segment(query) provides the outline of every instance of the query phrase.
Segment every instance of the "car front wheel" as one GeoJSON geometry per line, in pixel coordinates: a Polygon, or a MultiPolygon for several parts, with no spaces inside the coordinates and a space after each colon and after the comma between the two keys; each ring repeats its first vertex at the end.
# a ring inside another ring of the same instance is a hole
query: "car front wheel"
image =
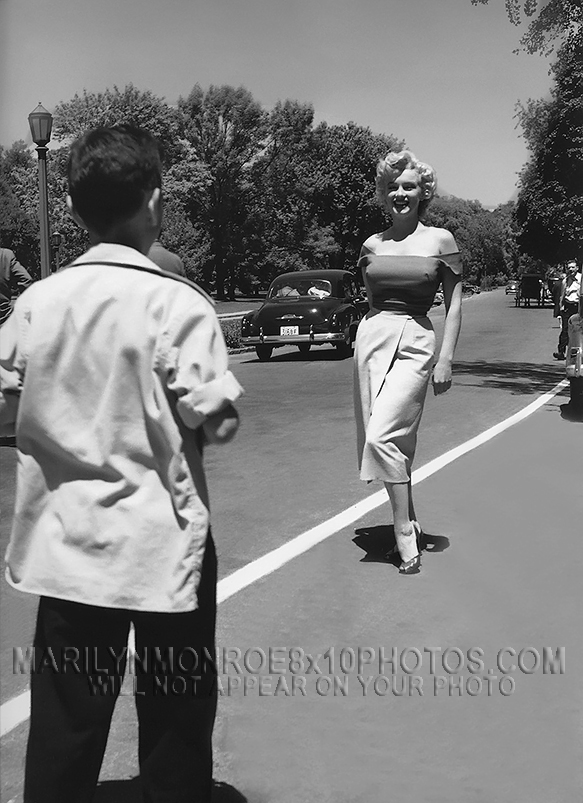
{"type": "Polygon", "coordinates": [[[345,338],[343,341],[335,343],[339,359],[343,359],[352,356],[352,343],[350,335],[349,330],[347,330],[345,338]]]}
{"type": "Polygon", "coordinates": [[[258,345],[254,348],[256,349],[256,353],[260,361],[268,361],[271,356],[273,351],[273,347],[268,345],[258,345]]]}

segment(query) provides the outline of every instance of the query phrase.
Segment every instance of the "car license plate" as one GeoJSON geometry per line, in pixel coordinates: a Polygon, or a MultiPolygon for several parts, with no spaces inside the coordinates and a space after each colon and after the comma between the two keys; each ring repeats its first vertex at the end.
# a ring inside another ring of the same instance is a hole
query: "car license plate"
{"type": "Polygon", "coordinates": [[[299,335],[299,326],[281,326],[280,329],[280,336],[295,336],[299,335]]]}

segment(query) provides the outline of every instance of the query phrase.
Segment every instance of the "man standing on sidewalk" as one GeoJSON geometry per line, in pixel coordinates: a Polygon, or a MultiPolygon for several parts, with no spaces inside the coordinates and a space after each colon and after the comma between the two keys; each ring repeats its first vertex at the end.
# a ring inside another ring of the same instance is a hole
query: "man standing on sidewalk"
{"type": "Polygon", "coordinates": [[[577,313],[581,283],[581,273],[577,267],[577,261],[571,260],[567,263],[566,274],[561,286],[555,317],[561,317],[561,330],[557,350],[553,355],[555,359],[561,360],[565,360],[565,353],[568,341],[568,322],[570,317],[577,313]]]}
{"type": "Polygon", "coordinates": [[[32,278],[27,271],[18,261],[13,251],[6,248],[0,248],[0,326],[4,324],[12,312],[13,305],[16,299],[32,282],[32,278]]]}
{"type": "Polygon", "coordinates": [[[227,352],[211,299],[187,280],[164,273],[145,256],[160,230],[162,218],[161,167],[158,144],[150,134],[128,126],[91,130],[70,146],[68,207],[75,220],[89,232],[92,247],[69,267],[31,286],[20,297],[2,332],[0,351],[0,423],[16,432],[19,468],[13,528],[7,554],[7,580],[14,588],[40,596],[34,644],[36,656],[50,656],[51,669],[31,673],[31,715],[25,774],[24,803],[89,803],[93,800],[114,707],[123,677],[130,624],[134,623],[136,654],[142,658],[134,689],[139,725],[138,753],[144,800],[153,803],[210,803],[212,792],[212,733],[216,707],[216,675],[203,669],[203,656],[213,668],[216,601],[216,557],[209,525],[209,504],[202,460],[203,444],[228,442],[239,427],[233,403],[242,390],[227,366],[227,352]],[[182,653],[192,658],[184,664],[171,658],[182,653]],[[157,654],[161,659],[154,675],[152,662],[157,654]]]}

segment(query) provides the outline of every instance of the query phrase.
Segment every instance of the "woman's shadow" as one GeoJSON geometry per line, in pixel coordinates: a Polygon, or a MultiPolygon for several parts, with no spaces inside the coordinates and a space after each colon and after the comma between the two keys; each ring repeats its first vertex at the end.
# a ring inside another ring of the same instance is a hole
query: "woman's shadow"
{"type": "MultiPolygon", "coordinates": [[[[142,803],[143,799],[139,779],[139,777],[126,780],[105,781],[98,784],[97,790],[92,803],[142,803]]],[[[214,780],[213,785],[212,803],[248,803],[247,798],[235,788],[227,783],[214,780]]]]}
{"type": "MultiPolygon", "coordinates": [[[[386,554],[395,544],[394,525],[378,525],[369,527],[363,527],[355,530],[356,537],[352,540],[365,554],[361,557],[361,562],[388,562],[397,564],[401,562],[398,552],[387,559],[386,554]]],[[[450,545],[450,539],[444,536],[424,532],[423,537],[422,549],[428,553],[436,553],[445,551],[450,545]]]]}

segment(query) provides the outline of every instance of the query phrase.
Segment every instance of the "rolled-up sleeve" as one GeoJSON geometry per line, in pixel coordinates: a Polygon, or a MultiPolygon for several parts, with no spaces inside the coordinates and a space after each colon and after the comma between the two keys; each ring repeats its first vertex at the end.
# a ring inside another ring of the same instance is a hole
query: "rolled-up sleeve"
{"type": "Polygon", "coordinates": [[[211,305],[202,298],[189,309],[174,317],[172,324],[167,331],[166,344],[166,387],[177,396],[176,409],[185,425],[193,429],[201,425],[205,419],[237,400],[244,390],[228,368],[228,354],[218,319],[211,305]]]}

